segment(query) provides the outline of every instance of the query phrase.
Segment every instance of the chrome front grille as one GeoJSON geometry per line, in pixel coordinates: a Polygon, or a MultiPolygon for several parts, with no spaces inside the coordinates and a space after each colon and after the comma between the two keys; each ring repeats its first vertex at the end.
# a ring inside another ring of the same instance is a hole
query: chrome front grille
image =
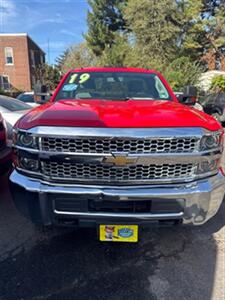
{"type": "Polygon", "coordinates": [[[45,137],[41,137],[41,150],[49,152],[76,153],[95,153],[104,154],[119,152],[124,152],[133,154],[137,153],[191,153],[198,150],[197,148],[198,144],[198,139],[194,137],[176,138],[157,138],[141,139],[103,138],[102,139],[96,138],[65,138],[45,137]]]}
{"type": "Polygon", "coordinates": [[[42,171],[44,175],[51,179],[56,179],[61,180],[65,179],[70,180],[100,181],[106,182],[126,182],[133,181],[137,182],[140,181],[157,180],[184,179],[188,179],[192,178],[195,174],[196,170],[196,166],[192,164],[165,164],[157,165],[153,164],[147,165],[135,165],[123,167],[110,166],[93,164],[80,164],[70,163],[62,162],[64,163],[53,162],[47,161],[49,162],[42,162],[42,171]]]}
{"type": "Polygon", "coordinates": [[[18,168],[21,172],[25,172],[47,181],[60,183],[77,184],[87,183],[96,185],[100,184],[113,185],[133,185],[189,182],[203,178],[215,174],[216,169],[212,165],[212,171],[207,171],[207,165],[209,161],[216,161],[220,158],[221,154],[218,149],[203,152],[200,148],[202,137],[210,133],[206,130],[198,127],[170,128],[102,128],[42,126],[31,128],[28,132],[36,137],[38,144],[38,149],[25,149],[17,146],[19,155],[24,156],[30,151],[35,158],[39,163],[39,171],[28,171],[26,166],[21,166],[18,168]]]}

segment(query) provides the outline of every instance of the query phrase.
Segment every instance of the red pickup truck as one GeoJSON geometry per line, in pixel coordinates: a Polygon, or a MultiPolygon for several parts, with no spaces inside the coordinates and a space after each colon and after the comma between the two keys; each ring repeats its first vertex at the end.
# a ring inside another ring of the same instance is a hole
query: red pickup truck
{"type": "Polygon", "coordinates": [[[9,168],[11,157],[11,150],[7,147],[6,140],[6,130],[3,119],[0,113],[0,175],[3,175],[9,168]]]}
{"type": "MultiPolygon", "coordinates": [[[[10,178],[13,197],[16,205],[21,212],[35,223],[44,225],[95,226],[99,229],[100,240],[127,241],[137,241],[138,228],[156,223],[160,225],[184,224],[201,225],[215,215],[221,204],[225,191],[225,180],[220,164],[223,147],[223,131],[220,124],[214,118],[185,105],[179,103],[169,85],[158,71],[133,68],[80,68],[68,72],[62,80],[49,103],[36,108],[29,112],[17,122],[14,132],[15,169],[10,178]]],[[[193,95],[189,96],[193,105],[193,95]]]]}

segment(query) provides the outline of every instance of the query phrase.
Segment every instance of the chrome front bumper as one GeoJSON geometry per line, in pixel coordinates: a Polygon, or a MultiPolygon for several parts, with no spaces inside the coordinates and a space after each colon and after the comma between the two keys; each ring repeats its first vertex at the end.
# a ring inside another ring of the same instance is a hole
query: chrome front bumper
{"type": "MultiPolygon", "coordinates": [[[[166,184],[158,186],[134,186],[124,187],[77,185],[69,185],[51,184],[19,174],[17,171],[14,171],[10,177],[11,187],[12,191],[17,187],[23,188],[26,193],[30,193],[38,195],[39,203],[42,208],[41,213],[43,220],[46,213],[45,208],[49,199],[48,195],[52,194],[63,195],[74,195],[74,200],[77,197],[87,196],[99,199],[121,201],[144,200],[159,199],[167,201],[181,199],[183,204],[181,212],[155,214],[151,213],[111,213],[103,212],[99,213],[89,212],[59,211],[53,208],[53,214],[58,217],[69,216],[79,219],[83,219],[87,218],[97,220],[95,221],[109,218],[111,220],[121,219],[125,221],[129,219],[135,222],[155,220],[168,220],[181,219],[184,224],[201,225],[214,216],[217,212],[223,200],[225,191],[225,178],[220,172],[216,175],[212,177],[187,184],[172,185],[166,184]]],[[[14,192],[14,202],[20,201],[14,192]]],[[[52,222],[44,220],[44,225],[52,222]]]]}

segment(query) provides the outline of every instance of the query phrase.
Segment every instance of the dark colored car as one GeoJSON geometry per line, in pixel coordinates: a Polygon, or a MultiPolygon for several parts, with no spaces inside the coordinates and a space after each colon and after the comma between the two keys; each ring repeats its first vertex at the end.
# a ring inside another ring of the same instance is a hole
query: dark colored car
{"type": "Polygon", "coordinates": [[[202,101],[201,101],[203,108],[206,113],[211,115],[217,120],[221,123],[225,122],[225,93],[213,93],[215,94],[206,95],[208,96],[204,97],[202,101]]]}
{"type": "Polygon", "coordinates": [[[5,125],[2,117],[0,113],[0,175],[4,174],[7,170],[9,167],[11,163],[11,150],[8,146],[7,148],[6,139],[6,132],[5,125]]]}

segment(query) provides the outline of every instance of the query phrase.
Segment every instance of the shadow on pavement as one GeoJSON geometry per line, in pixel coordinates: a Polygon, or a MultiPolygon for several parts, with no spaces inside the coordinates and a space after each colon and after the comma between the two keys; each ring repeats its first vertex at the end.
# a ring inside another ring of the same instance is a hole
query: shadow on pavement
{"type": "Polygon", "coordinates": [[[0,187],[0,279],[0,300],[29,299],[67,300],[74,299],[137,299],[194,299],[211,300],[215,294],[216,269],[218,252],[218,246],[213,234],[224,229],[225,223],[224,213],[225,207],[225,202],[216,217],[203,227],[186,227],[154,228],[142,231],[139,244],[119,244],[100,243],[97,239],[95,230],[73,230],[57,229],[52,232],[40,233],[27,221],[17,214],[12,204],[7,187],[7,179],[2,179],[0,187]]]}

